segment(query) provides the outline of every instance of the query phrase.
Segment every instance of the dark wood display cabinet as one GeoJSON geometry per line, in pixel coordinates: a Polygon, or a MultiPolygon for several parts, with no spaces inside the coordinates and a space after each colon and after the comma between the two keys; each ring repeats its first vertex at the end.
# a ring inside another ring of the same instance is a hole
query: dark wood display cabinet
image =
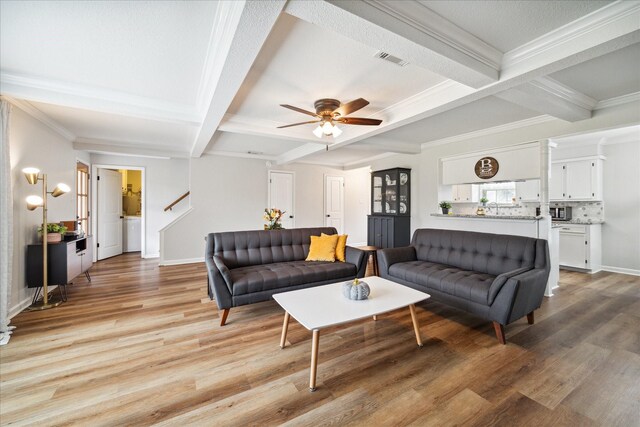
{"type": "Polygon", "coordinates": [[[406,246],[410,244],[410,217],[411,207],[410,203],[411,193],[410,189],[411,169],[403,168],[394,168],[371,172],[371,213],[368,217],[368,245],[380,248],[388,248],[406,246]]]}
{"type": "MultiPolygon", "coordinates": [[[[74,278],[81,274],[85,274],[88,280],[91,281],[89,270],[93,264],[93,255],[92,236],[88,236],[70,241],[65,241],[58,243],[49,243],[47,248],[48,266],[48,286],[57,285],[61,287],[61,294],[64,300],[66,300],[66,284],[70,283],[74,278]]],[[[43,279],[42,256],[42,244],[35,244],[27,246],[27,263],[26,280],[28,288],[41,288],[43,279]]],[[[39,294],[39,289],[34,296],[35,301],[39,294]]]]}

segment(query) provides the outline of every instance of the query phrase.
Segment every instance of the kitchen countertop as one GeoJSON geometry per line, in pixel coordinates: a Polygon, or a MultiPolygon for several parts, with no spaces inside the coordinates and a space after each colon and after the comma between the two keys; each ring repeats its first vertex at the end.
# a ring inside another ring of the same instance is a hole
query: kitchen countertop
{"type": "Polygon", "coordinates": [[[553,225],[556,225],[561,226],[564,224],[581,224],[585,225],[594,224],[603,224],[605,220],[601,219],[583,219],[575,218],[577,219],[572,219],[568,221],[552,221],[553,225]]]}
{"type": "Polygon", "coordinates": [[[464,214],[449,214],[433,213],[430,215],[435,217],[458,218],[482,219],[505,220],[531,220],[529,221],[539,220],[543,218],[542,216],[535,216],[513,215],[486,215],[464,214]]]}

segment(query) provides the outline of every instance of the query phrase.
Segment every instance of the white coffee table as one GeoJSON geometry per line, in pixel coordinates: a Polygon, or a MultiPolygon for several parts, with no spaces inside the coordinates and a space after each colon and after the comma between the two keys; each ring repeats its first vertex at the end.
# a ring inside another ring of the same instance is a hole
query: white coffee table
{"type": "Polygon", "coordinates": [[[376,319],[377,315],[405,307],[409,307],[418,346],[422,346],[414,304],[430,297],[430,295],[379,277],[372,276],[362,279],[370,286],[371,292],[368,299],[359,301],[349,300],[342,295],[342,286],[343,282],[305,289],[276,294],[272,296],[284,309],[285,313],[280,345],[284,349],[290,315],[307,329],[312,331],[312,348],[309,386],[311,391],[315,391],[318,356],[319,334],[321,329],[358,320],[369,317],[376,319]]]}

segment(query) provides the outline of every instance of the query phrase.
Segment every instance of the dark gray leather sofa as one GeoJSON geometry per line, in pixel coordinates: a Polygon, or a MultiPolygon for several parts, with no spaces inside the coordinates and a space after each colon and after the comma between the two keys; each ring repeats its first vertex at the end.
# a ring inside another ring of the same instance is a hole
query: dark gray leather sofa
{"type": "Polygon", "coordinates": [[[208,272],[209,298],[215,299],[221,312],[221,327],[225,324],[230,308],[268,300],[276,293],[322,285],[364,276],[366,266],[365,253],[358,249],[346,246],[346,262],[331,262],[305,261],[310,248],[310,236],[323,233],[332,235],[337,233],[336,229],[331,227],[322,228],[304,228],[280,230],[266,230],[211,233],[206,238],[205,260],[208,272]]]}
{"type": "Polygon", "coordinates": [[[534,322],[533,312],[541,305],[550,270],[548,245],[546,240],[517,236],[437,229],[417,229],[412,237],[411,246],[377,251],[380,276],[430,294],[433,300],[453,306],[493,322],[497,338],[505,345],[504,326],[526,315],[530,324],[534,322]]]}

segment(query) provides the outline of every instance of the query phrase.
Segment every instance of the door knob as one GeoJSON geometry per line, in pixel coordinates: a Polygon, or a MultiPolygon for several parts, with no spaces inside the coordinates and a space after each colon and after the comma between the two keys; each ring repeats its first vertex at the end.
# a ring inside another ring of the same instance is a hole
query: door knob
{"type": "Polygon", "coordinates": [[[290,215],[289,218],[291,218],[291,219],[295,217],[292,215],[290,215]]]}
{"type": "Polygon", "coordinates": [[[326,214],[326,217],[330,217],[330,214],[326,214]]]}

